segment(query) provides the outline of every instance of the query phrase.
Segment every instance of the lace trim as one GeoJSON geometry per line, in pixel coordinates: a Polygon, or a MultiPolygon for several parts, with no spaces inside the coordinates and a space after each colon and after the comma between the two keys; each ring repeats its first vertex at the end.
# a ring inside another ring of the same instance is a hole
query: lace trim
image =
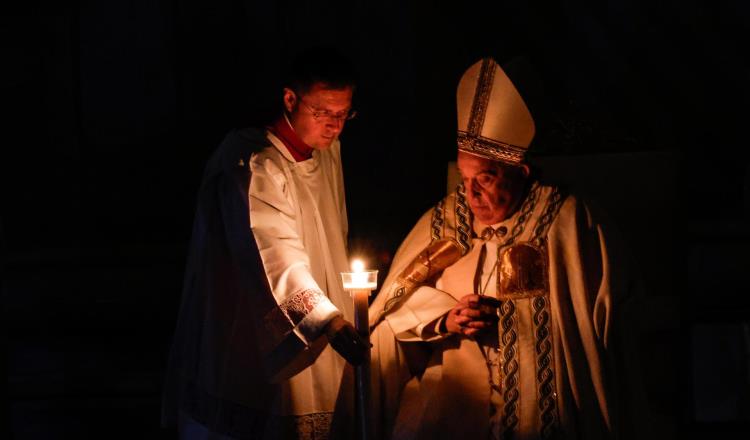
{"type": "Polygon", "coordinates": [[[316,289],[309,289],[297,293],[291,296],[281,303],[278,307],[274,307],[263,319],[265,327],[272,337],[268,339],[271,346],[273,344],[272,340],[278,339],[287,334],[303,320],[314,308],[325,300],[324,294],[320,291],[316,289]],[[277,338],[273,338],[275,334],[277,338]]]}
{"type": "Polygon", "coordinates": [[[184,391],[181,409],[196,421],[204,425],[213,432],[239,439],[262,439],[260,438],[311,440],[326,440],[330,437],[330,433],[333,417],[333,412],[325,412],[302,415],[274,415],[263,409],[252,408],[213,396],[193,384],[186,384],[184,391]]]}
{"type": "Polygon", "coordinates": [[[329,435],[333,416],[333,413],[315,413],[302,416],[294,416],[288,417],[294,426],[298,439],[303,440],[312,440],[327,439],[329,435]]]}
{"type": "Polygon", "coordinates": [[[301,321],[318,305],[323,302],[325,297],[323,293],[316,289],[308,289],[293,295],[288,298],[278,306],[282,311],[295,326],[301,321]]]}

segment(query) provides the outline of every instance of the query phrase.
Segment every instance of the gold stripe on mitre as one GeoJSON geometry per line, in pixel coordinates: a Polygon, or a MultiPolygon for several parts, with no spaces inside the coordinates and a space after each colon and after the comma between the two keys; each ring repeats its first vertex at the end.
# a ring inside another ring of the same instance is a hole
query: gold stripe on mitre
{"type": "Polygon", "coordinates": [[[491,58],[485,58],[470,67],[463,75],[457,90],[458,137],[457,141],[459,150],[479,156],[516,165],[522,163],[535,133],[534,121],[524,101],[503,69],[491,58]]]}

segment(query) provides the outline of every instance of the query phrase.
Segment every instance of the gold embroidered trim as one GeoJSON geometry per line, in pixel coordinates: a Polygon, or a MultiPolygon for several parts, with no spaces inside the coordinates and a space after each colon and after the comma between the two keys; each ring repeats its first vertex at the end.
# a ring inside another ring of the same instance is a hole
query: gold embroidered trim
{"type": "Polygon", "coordinates": [[[531,216],[538,200],[541,190],[541,185],[535,181],[532,185],[522,205],[516,221],[509,235],[498,249],[498,258],[500,258],[500,250],[513,244],[515,241],[525,230],[526,222],[531,216]]]}
{"type": "Polygon", "coordinates": [[[555,187],[547,199],[547,205],[544,212],[537,221],[531,241],[538,245],[545,239],[550,226],[556,217],[560,209],[565,198],[559,188],[555,187]]]}
{"type": "Polygon", "coordinates": [[[482,130],[484,123],[487,109],[493,84],[495,71],[495,62],[490,58],[484,58],[480,68],[480,72],[473,101],[468,127],[468,132],[475,136],[479,136],[482,130]]]}
{"type": "Polygon", "coordinates": [[[550,438],[555,428],[557,418],[556,411],[556,396],[554,378],[552,346],[550,330],[550,317],[548,296],[541,296],[532,300],[534,313],[533,320],[535,327],[534,332],[536,339],[537,368],[538,402],[541,423],[540,434],[543,439],[550,438]]]}
{"type": "Polygon", "coordinates": [[[503,301],[499,309],[501,330],[499,341],[502,354],[500,358],[501,365],[500,369],[503,380],[503,396],[504,402],[502,420],[502,424],[504,429],[503,438],[512,438],[512,432],[518,423],[518,417],[516,411],[518,405],[519,393],[518,386],[519,382],[518,375],[519,368],[516,349],[517,337],[515,310],[515,305],[513,301],[503,301]]]}
{"type": "Polygon", "coordinates": [[[425,248],[400,272],[395,281],[389,289],[392,293],[386,302],[383,310],[377,321],[405,298],[405,296],[410,294],[423,284],[431,281],[448,267],[456,262],[465,254],[456,240],[449,238],[433,241],[425,248]]]}
{"type": "Polygon", "coordinates": [[[497,160],[514,165],[522,164],[526,150],[519,147],[462,131],[458,131],[457,138],[458,149],[467,153],[479,156],[493,160],[497,160]]]}
{"type": "Polygon", "coordinates": [[[462,182],[457,188],[456,193],[455,211],[456,217],[456,237],[459,244],[462,248],[462,254],[466,254],[469,250],[471,246],[470,242],[471,238],[471,230],[472,215],[466,202],[466,198],[465,187],[462,182]]]}
{"type": "Polygon", "coordinates": [[[431,224],[431,241],[433,242],[438,240],[442,237],[443,233],[444,217],[444,198],[434,207],[431,224]]]}

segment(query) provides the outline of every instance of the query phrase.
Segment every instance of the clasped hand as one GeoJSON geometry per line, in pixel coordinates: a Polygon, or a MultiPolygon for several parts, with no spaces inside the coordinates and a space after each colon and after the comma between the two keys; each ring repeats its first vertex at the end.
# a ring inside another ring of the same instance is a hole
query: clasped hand
{"type": "Polygon", "coordinates": [[[498,300],[490,297],[473,294],[469,294],[461,298],[458,304],[451,309],[446,316],[445,327],[448,332],[462,335],[472,337],[485,330],[494,327],[498,321],[497,310],[499,304],[498,300]]]}

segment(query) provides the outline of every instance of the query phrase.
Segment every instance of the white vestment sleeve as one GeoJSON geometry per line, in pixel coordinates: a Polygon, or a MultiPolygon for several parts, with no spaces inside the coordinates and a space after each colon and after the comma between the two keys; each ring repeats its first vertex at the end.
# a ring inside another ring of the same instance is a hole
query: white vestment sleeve
{"type": "MultiPolygon", "coordinates": [[[[266,158],[250,164],[252,174],[249,193],[251,228],[257,244],[270,287],[281,312],[292,323],[294,332],[309,346],[320,335],[322,330],[331,318],[342,314],[325,295],[311,274],[309,257],[304,248],[297,223],[303,221],[298,210],[293,207],[289,201],[288,193],[290,185],[281,169],[270,159],[266,158]]],[[[274,316],[266,316],[266,322],[280,318],[277,312],[274,316]]],[[[286,335],[273,336],[277,343],[286,335]]]]}
{"type": "Polygon", "coordinates": [[[408,342],[427,341],[443,337],[434,331],[435,322],[451,310],[457,304],[457,300],[449,294],[440,290],[426,286],[422,286],[415,291],[401,304],[385,317],[398,341],[408,342]]]}

